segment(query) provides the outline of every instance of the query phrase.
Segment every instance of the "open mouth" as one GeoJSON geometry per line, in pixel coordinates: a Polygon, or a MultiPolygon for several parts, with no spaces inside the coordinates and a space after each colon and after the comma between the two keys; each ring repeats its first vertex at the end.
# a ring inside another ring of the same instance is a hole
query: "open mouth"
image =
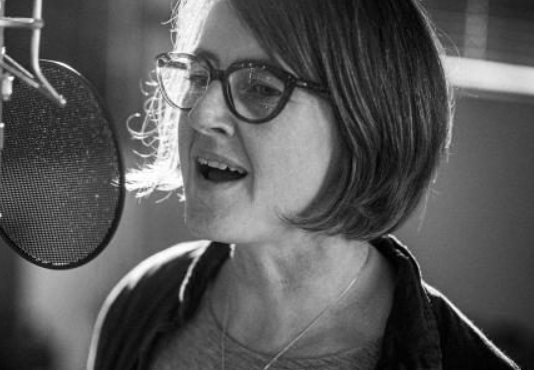
{"type": "Polygon", "coordinates": [[[233,167],[221,162],[211,161],[199,157],[197,160],[198,168],[200,173],[203,178],[209,181],[216,182],[227,182],[240,180],[247,176],[247,172],[242,169],[233,167]]]}

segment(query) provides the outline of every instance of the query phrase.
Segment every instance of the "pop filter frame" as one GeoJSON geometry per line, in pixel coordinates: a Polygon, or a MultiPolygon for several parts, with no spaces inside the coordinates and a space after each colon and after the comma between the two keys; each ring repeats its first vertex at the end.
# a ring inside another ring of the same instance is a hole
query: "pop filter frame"
{"type": "Polygon", "coordinates": [[[124,205],[125,195],[123,161],[118,141],[108,109],[92,85],[79,73],[63,63],[41,59],[40,64],[44,75],[68,103],[62,108],[31,86],[15,80],[11,100],[3,103],[3,120],[5,124],[4,144],[0,166],[0,235],[9,246],[25,259],[36,265],[51,269],[67,269],[81,266],[96,257],[110,241],[118,226],[124,205]]]}

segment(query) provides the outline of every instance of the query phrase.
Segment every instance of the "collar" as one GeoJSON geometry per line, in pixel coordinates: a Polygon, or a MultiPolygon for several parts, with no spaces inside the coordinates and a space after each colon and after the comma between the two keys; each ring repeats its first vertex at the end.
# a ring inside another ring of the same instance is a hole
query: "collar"
{"type": "Polygon", "coordinates": [[[385,256],[395,269],[396,273],[396,281],[393,305],[386,327],[381,357],[377,369],[384,369],[442,370],[442,356],[439,332],[437,323],[425,285],[422,280],[420,269],[415,259],[407,247],[392,235],[387,236],[374,240],[370,243],[385,256]]]}
{"type": "MultiPolygon", "coordinates": [[[[440,338],[436,319],[433,313],[431,303],[421,276],[420,269],[415,259],[406,246],[393,236],[389,235],[372,240],[371,244],[385,256],[395,269],[396,279],[394,299],[390,315],[385,330],[381,356],[376,370],[402,369],[419,370],[442,370],[440,338]]],[[[179,318],[182,323],[190,319],[194,314],[209,283],[217,274],[220,268],[230,255],[231,249],[230,245],[214,242],[202,250],[192,262],[180,290],[180,301],[179,318]]]]}

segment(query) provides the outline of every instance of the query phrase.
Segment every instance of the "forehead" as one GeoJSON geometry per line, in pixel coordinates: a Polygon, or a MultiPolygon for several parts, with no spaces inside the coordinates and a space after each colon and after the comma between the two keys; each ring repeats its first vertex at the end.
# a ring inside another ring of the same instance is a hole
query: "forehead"
{"type": "Polygon", "coordinates": [[[220,68],[225,68],[237,60],[250,59],[266,60],[270,59],[250,30],[238,17],[227,0],[217,0],[212,3],[200,28],[198,37],[189,51],[198,54],[203,54],[211,59],[212,62],[220,68]]]}

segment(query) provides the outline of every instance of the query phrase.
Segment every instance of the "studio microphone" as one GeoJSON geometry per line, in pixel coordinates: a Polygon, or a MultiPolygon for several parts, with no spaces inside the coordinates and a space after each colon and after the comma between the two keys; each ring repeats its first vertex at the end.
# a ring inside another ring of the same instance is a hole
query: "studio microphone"
{"type": "Polygon", "coordinates": [[[34,0],[33,18],[9,18],[4,16],[5,0],[0,0],[0,87],[2,98],[0,104],[0,235],[3,240],[22,257],[35,265],[52,269],[66,269],[81,266],[96,257],[108,244],[116,230],[122,213],[125,196],[123,162],[117,138],[108,109],[91,84],[76,70],[60,62],[39,59],[40,31],[44,23],[41,18],[43,0],[34,0]],[[6,54],[3,41],[4,28],[19,28],[32,30],[31,55],[31,73],[6,54]]]}

